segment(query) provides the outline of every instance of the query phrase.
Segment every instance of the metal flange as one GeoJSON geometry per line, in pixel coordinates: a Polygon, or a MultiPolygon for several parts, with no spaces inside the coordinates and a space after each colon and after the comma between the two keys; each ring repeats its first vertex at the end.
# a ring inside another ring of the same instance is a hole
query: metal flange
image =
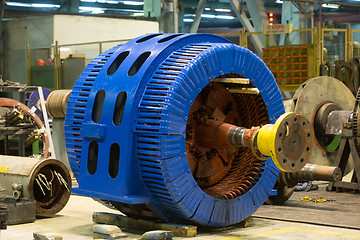
{"type": "Polygon", "coordinates": [[[323,112],[330,108],[325,106],[331,106],[335,110],[352,110],[354,105],[355,99],[351,91],[340,81],[334,78],[326,76],[321,76],[309,80],[303,83],[296,91],[292,101],[292,105],[290,111],[300,113],[306,117],[310,122],[313,128],[312,138],[314,139],[315,143],[312,154],[309,160],[309,163],[333,167],[337,151],[333,152],[328,152],[326,149],[326,145],[332,142],[335,138],[325,139],[323,138],[327,137],[319,133],[320,128],[315,126],[318,121],[321,117],[323,112]]]}
{"type": "Polygon", "coordinates": [[[275,124],[268,124],[260,128],[257,138],[257,145],[261,153],[267,156],[271,156],[276,166],[281,170],[287,172],[295,172],[303,168],[310,158],[314,141],[312,137],[312,128],[308,120],[301,114],[291,112],[282,115],[276,122],[275,124]]]}

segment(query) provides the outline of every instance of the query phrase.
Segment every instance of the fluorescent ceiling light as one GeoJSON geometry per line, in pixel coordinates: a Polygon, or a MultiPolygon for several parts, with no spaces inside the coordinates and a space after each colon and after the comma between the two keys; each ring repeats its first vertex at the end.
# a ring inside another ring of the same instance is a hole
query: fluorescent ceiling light
{"type": "Polygon", "coordinates": [[[235,18],[232,16],[221,15],[217,15],[216,18],[218,19],[222,19],[231,20],[235,18]]]}
{"type": "Polygon", "coordinates": [[[322,7],[327,8],[331,8],[338,9],[339,7],[339,5],[333,4],[322,4],[322,7]]]}
{"type": "Polygon", "coordinates": [[[220,19],[231,20],[235,18],[232,16],[221,15],[205,14],[201,14],[201,17],[204,18],[213,18],[211,19],[215,18],[220,19]]]}
{"type": "Polygon", "coordinates": [[[133,16],[144,16],[144,13],[139,12],[135,12],[134,14],[133,12],[133,16]]]}
{"type": "Polygon", "coordinates": [[[28,4],[16,2],[6,2],[5,1],[6,5],[12,6],[23,7],[31,7],[31,4],[28,4]]]}
{"type": "Polygon", "coordinates": [[[60,5],[50,4],[42,4],[35,3],[31,4],[31,7],[42,8],[60,8],[60,5]]]}
{"type": "Polygon", "coordinates": [[[104,9],[100,8],[92,7],[81,7],[83,6],[79,7],[80,12],[90,12],[95,14],[104,13],[104,9]]]}
{"type": "Polygon", "coordinates": [[[206,11],[210,11],[212,9],[208,8],[205,8],[206,11]]]}
{"type": "Polygon", "coordinates": [[[195,20],[191,19],[184,18],[183,21],[186,22],[193,22],[195,20]]]}
{"type": "Polygon", "coordinates": [[[276,0],[276,3],[281,4],[284,2],[281,0],[276,0]]]}
{"type": "Polygon", "coordinates": [[[143,13],[145,12],[142,10],[128,9],[110,9],[112,10],[116,10],[126,12],[143,13]]]}
{"type": "Polygon", "coordinates": [[[84,7],[80,6],[79,9],[81,11],[93,11],[94,7],[84,7]]]}
{"type": "Polygon", "coordinates": [[[96,3],[94,2],[103,3],[112,4],[116,4],[120,3],[118,1],[108,0],[79,0],[82,2],[87,2],[96,3]]]}
{"type": "Polygon", "coordinates": [[[34,3],[30,4],[32,3],[27,4],[16,2],[6,2],[6,4],[10,6],[25,7],[43,8],[60,8],[60,5],[50,4],[44,4],[34,3]]]}
{"type": "Polygon", "coordinates": [[[122,1],[123,4],[128,5],[132,5],[137,6],[144,5],[144,2],[132,1],[122,1]]]}
{"type": "Polygon", "coordinates": [[[97,0],[98,3],[115,4],[116,4],[120,3],[118,1],[104,0],[97,0]]]}
{"type": "Polygon", "coordinates": [[[229,9],[215,9],[215,11],[220,12],[231,12],[231,10],[229,9]]]}
{"type": "Polygon", "coordinates": [[[92,14],[100,14],[104,13],[104,10],[100,9],[92,11],[92,14]]]}
{"type": "Polygon", "coordinates": [[[206,18],[216,18],[216,16],[211,14],[201,14],[201,17],[206,18]]]}
{"type": "Polygon", "coordinates": [[[62,51],[71,51],[71,49],[67,47],[60,47],[59,50],[62,51]]]}

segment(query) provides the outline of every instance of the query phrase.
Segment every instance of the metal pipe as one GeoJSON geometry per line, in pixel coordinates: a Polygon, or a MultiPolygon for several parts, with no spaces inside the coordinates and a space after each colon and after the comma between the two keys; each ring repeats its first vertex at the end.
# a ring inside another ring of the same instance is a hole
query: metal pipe
{"type": "Polygon", "coordinates": [[[278,118],[275,124],[267,124],[261,127],[259,126],[252,127],[249,129],[237,126],[212,119],[210,119],[198,126],[195,135],[195,140],[198,145],[207,148],[215,148],[232,146],[237,147],[245,147],[250,148],[255,157],[260,160],[264,161],[271,157],[278,168],[283,171],[290,172],[295,172],[303,168],[308,161],[312,150],[313,140],[311,137],[311,125],[305,117],[299,114],[293,113],[287,113],[278,118]],[[258,155],[256,149],[263,155],[268,157],[258,156],[258,155]]]}
{"type": "Polygon", "coordinates": [[[174,27],[174,33],[178,33],[178,0],[173,0],[173,11],[174,27]]]}
{"type": "Polygon", "coordinates": [[[221,122],[214,120],[209,120],[203,124],[198,127],[196,132],[195,139],[198,145],[209,148],[215,148],[221,146],[249,147],[250,147],[251,139],[252,135],[261,127],[254,127],[251,129],[240,127],[230,124],[221,122]]]}
{"type": "Polygon", "coordinates": [[[304,168],[297,172],[289,173],[281,172],[279,176],[279,180],[282,185],[285,185],[289,187],[294,187],[298,182],[305,181],[329,181],[333,182],[338,181],[340,180],[342,176],[342,172],[340,168],[338,167],[323,166],[319,165],[311,164],[306,164],[304,168]]]}
{"type": "Polygon", "coordinates": [[[201,14],[203,13],[207,0],[200,0],[197,7],[194,20],[191,27],[189,31],[189,33],[197,33],[198,28],[201,20],[201,14]]]}
{"type": "Polygon", "coordinates": [[[70,172],[62,162],[54,159],[43,159],[23,157],[0,155],[0,181],[2,186],[5,190],[0,193],[0,198],[20,200],[20,199],[29,200],[33,200],[35,203],[36,213],[44,215],[53,215],[63,209],[67,202],[70,196],[71,181],[70,172]]]}

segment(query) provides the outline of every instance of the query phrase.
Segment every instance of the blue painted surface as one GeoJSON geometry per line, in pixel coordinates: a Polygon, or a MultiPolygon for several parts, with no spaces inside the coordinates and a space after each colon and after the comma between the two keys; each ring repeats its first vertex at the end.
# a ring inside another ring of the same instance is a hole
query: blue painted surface
{"type": "Polygon", "coordinates": [[[160,43],[159,41],[173,35],[169,34],[161,34],[142,42],[143,36],[103,53],[88,65],[76,83],[69,100],[65,122],[67,150],[72,169],[79,182],[79,188],[74,191],[80,194],[133,204],[146,203],[155,211],[159,212],[169,220],[184,220],[203,225],[224,226],[239,222],[252,214],[267,199],[277,178],[279,171],[271,160],[267,161],[259,180],[248,192],[237,198],[226,200],[213,198],[202,191],[192,176],[186,155],[185,140],[186,123],[191,105],[198,94],[211,80],[220,75],[231,73],[240,74],[249,79],[259,89],[267,108],[270,120],[272,124],[284,111],[281,95],[272,74],[261,60],[248,50],[233,44],[224,38],[207,34],[179,34],[170,40],[160,43]],[[110,145],[117,142],[120,147],[120,163],[118,176],[112,179],[108,173],[110,145]],[[124,91],[128,94],[121,124],[117,126],[112,123],[116,99],[119,93],[124,91]],[[101,118],[98,124],[92,121],[91,117],[96,94],[100,89],[106,92],[101,118]],[[87,169],[90,141],[98,141],[98,158],[96,171],[92,176],[87,169]],[[151,54],[134,76],[129,76],[128,71],[138,57],[148,50],[151,54]],[[113,75],[107,75],[107,70],[114,60],[124,51],[130,52],[113,75]]]}

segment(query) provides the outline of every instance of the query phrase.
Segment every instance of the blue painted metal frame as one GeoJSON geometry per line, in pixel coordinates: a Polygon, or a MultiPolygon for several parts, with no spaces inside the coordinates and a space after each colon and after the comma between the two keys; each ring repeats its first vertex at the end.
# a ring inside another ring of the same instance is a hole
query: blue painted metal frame
{"type": "Polygon", "coordinates": [[[248,78],[259,89],[267,108],[270,120],[272,124],[284,111],[281,95],[273,76],[264,63],[250,51],[235,45],[223,38],[207,34],[162,34],[151,37],[147,36],[134,39],[126,44],[114,48],[102,54],[88,65],[76,83],[68,104],[65,127],[68,156],[74,173],[79,182],[79,188],[73,191],[84,195],[133,204],[147,203],[156,212],[168,221],[189,220],[197,224],[216,226],[224,226],[239,222],[253,213],[267,199],[277,178],[279,171],[271,160],[267,161],[259,180],[248,192],[237,198],[229,200],[216,199],[203,192],[192,177],[186,156],[185,139],[186,123],[191,104],[204,87],[217,76],[229,73],[236,73],[248,78]],[[120,159],[119,174],[113,179],[108,175],[110,145],[115,142],[120,145],[120,159]],[[117,127],[112,122],[117,95],[124,90],[127,96],[122,123],[117,127]],[[89,142],[97,140],[99,147],[97,171],[92,175],[87,171],[88,151],[89,142]],[[105,90],[106,94],[99,123],[94,123],[91,118],[95,96],[99,90],[105,90]],[[134,76],[128,77],[129,69],[139,56],[146,51],[152,52],[134,76]],[[114,60],[124,51],[130,52],[113,75],[107,75],[107,70],[114,60]],[[103,135],[90,132],[98,128],[104,131],[103,135]]]}

